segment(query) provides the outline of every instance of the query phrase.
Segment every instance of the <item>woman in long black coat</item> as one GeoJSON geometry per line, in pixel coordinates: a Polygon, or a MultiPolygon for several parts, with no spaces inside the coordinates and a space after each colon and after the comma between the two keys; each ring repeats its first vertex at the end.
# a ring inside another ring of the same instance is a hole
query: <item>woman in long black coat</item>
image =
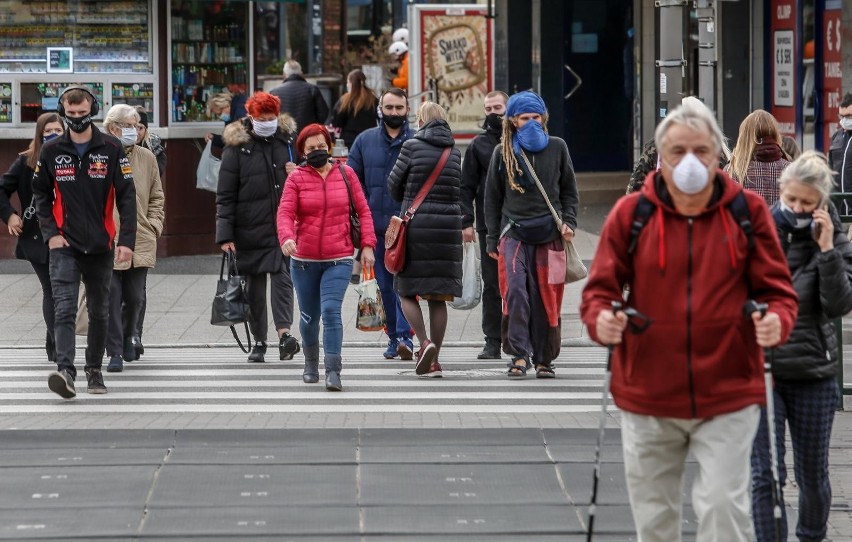
{"type": "Polygon", "coordinates": [[[54,303],[49,274],[49,252],[42,236],[38,220],[33,207],[32,179],[43,143],[64,133],[64,124],[57,113],[44,113],[37,118],[35,136],[27,150],[23,151],[2,178],[2,189],[0,189],[0,217],[8,226],[9,234],[18,237],[16,249],[16,257],[30,262],[38,278],[42,288],[42,311],[47,330],[45,347],[48,359],[54,362],[56,355],[54,337],[54,303]],[[18,194],[22,210],[21,216],[12,206],[9,199],[14,193],[18,194]]]}
{"type": "Polygon", "coordinates": [[[246,290],[251,312],[250,328],[255,341],[248,362],[265,362],[266,342],[268,323],[266,296],[267,274],[271,282],[270,294],[273,319],[279,337],[279,360],[290,360],[300,349],[299,343],[289,332],[293,322],[294,302],[293,286],[289,270],[289,258],[284,257],[278,244],[276,220],[277,208],[287,174],[298,166],[294,162],[295,151],[292,147],[297,131],[295,123],[289,115],[280,115],[280,99],[267,93],[258,92],[249,99],[246,105],[249,115],[244,120],[228,124],[223,135],[226,146],[222,158],[217,194],[216,242],[224,252],[235,251],[239,273],[246,276],[246,290]]]}
{"type": "MultiPolygon", "coordinates": [[[[458,149],[452,148],[450,155],[436,182],[408,225],[405,268],[394,278],[394,287],[399,295],[403,312],[414,330],[421,347],[416,356],[416,373],[421,376],[442,377],[442,372],[438,357],[447,326],[447,302],[462,295],[462,261],[463,257],[460,208],[461,154],[458,149]],[[430,328],[428,336],[417,296],[429,302],[430,328]]],[[[454,140],[443,108],[435,103],[423,102],[418,113],[418,132],[403,144],[399,157],[388,180],[388,185],[391,196],[402,203],[400,216],[410,207],[419,191],[435,168],[445,148],[454,146],[454,140]]]]}

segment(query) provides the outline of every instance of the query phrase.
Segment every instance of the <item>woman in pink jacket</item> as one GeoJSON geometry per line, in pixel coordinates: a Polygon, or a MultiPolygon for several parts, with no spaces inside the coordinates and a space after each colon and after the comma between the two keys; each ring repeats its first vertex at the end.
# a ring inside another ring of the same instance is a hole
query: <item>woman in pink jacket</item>
{"type": "Polygon", "coordinates": [[[342,391],[340,376],[343,329],[341,311],[344,296],[351,274],[355,249],[361,248],[361,264],[363,268],[373,267],[376,239],[371,214],[359,180],[353,170],[347,166],[329,161],[329,154],[332,144],[331,136],[325,127],[319,124],[311,124],[302,129],[296,142],[297,152],[307,160],[287,177],[277,215],[278,237],[284,255],[291,257],[291,273],[301,312],[300,324],[305,360],[303,380],[306,384],[319,382],[319,328],[321,316],[324,329],[323,337],[326,390],[342,391]],[[353,245],[349,214],[350,196],[360,220],[360,248],[353,245]]]}

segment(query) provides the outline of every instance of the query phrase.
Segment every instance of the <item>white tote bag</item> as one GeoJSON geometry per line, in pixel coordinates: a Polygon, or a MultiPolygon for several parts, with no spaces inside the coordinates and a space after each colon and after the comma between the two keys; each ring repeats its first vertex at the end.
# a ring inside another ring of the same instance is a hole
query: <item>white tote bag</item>
{"type": "Polygon", "coordinates": [[[482,291],[481,270],[481,266],[478,241],[464,243],[463,270],[463,288],[461,297],[456,297],[449,305],[453,308],[459,310],[469,310],[474,308],[480,303],[482,291]]]}
{"type": "Polygon", "coordinates": [[[218,178],[221,165],[221,159],[214,157],[211,152],[212,146],[212,141],[208,141],[201,155],[197,170],[197,181],[196,188],[209,191],[216,193],[218,185],[218,178]]]}

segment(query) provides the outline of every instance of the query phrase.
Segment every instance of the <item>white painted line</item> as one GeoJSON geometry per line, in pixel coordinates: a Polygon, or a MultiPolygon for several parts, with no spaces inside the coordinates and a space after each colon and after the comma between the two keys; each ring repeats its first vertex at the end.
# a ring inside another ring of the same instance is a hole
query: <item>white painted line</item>
{"type": "MultiPolygon", "coordinates": [[[[554,401],[559,400],[600,399],[601,393],[585,392],[563,393],[546,391],[522,392],[439,392],[435,391],[415,392],[349,392],[334,394],[326,393],[322,386],[316,386],[314,392],[268,392],[264,391],[234,392],[211,391],[207,392],[189,392],[185,391],[167,392],[129,392],[117,394],[97,395],[90,395],[85,392],[85,384],[79,386],[77,401],[122,400],[205,400],[236,401],[248,399],[261,400],[279,400],[283,401],[311,399],[329,401],[360,400],[427,400],[431,401],[452,400],[543,400],[554,401]]],[[[34,393],[0,393],[0,400],[15,401],[37,401],[54,397],[45,385],[44,392],[34,393]]],[[[1,411],[6,406],[0,406],[1,411]]]]}
{"type": "MultiPolygon", "coordinates": [[[[348,390],[367,387],[410,388],[424,387],[447,388],[469,387],[474,388],[528,388],[532,386],[542,386],[548,389],[561,388],[576,388],[601,387],[604,380],[572,380],[565,378],[559,379],[518,381],[461,377],[448,377],[445,372],[445,377],[439,380],[433,379],[390,380],[348,379],[344,382],[348,390]]],[[[108,389],[161,388],[194,388],[213,387],[217,389],[234,388],[307,388],[314,385],[305,384],[299,379],[286,379],[271,378],[263,380],[239,380],[203,379],[178,381],[142,380],[106,375],[105,381],[109,384],[108,389]]],[[[30,389],[41,391],[47,384],[40,379],[36,382],[32,381],[0,381],[0,390],[7,390],[11,389],[24,391],[30,389]]]]}
{"type": "MultiPolygon", "coordinates": [[[[502,413],[519,414],[539,412],[556,413],[583,413],[600,411],[600,404],[592,405],[557,405],[548,403],[542,404],[508,405],[446,405],[424,404],[409,405],[391,404],[357,405],[349,404],[331,405],[313,404],[309,405],[289,404],[261,405],[197,405],[193,404],[185,405],[172,404],[166,405],[107,405],[99,406],[92,403],[70,405],[64,401],[53,405],[28,405],[1,407],[6,414],[37,414],[56,413],[67,414],[88,413],[109,414],[132,413],[165,413],[174,414],[197,413],[329,413],[422,413],[502,413]]],[[[614,412],[618,410],[610,406],[609,411],[614,412]]]]}
{"type": "MultiPolygon", "coordinates": [[[[269,374],[297,376],[301,378],[303,367],[286,366],[281,365],[264,368],[202,369],[143,369],[134,367],[126,368],[122,375],[131,376],[196,377],[200,379],[208,379],[212,377],[232,377],[238,375],[242,375],[258,377],[270,370],[269,374]]],[[[414,378],[414,365],[405,368],[365,369],[352,369],[344,362],[341,376],[344,380],[348,376],[365,376],[374,377],[408,375],[414,378]]],[[[48,366],[37,370],[0,370],[0,377],[28,377],[47,380],[47,376],[53,369],[48,366]]],[[[561,374],[574,376],[583,375],[603,376],[604,372],[603,368],[595,369],[569,367],[561,369],[561,374]]],[[[505,368],[493,368],[494,376],[505,376],[505,368]]],[[[114,376],[121,379],[119,375],[104,372],[104,377],[107,382],[114,376]]],[[[78,382],[84,381],[82,368],[78,367],[78,382]]],[[[492,371],[489,369],[469,368],[468,371],[492,371]]],[[[560,375],[560,367],[555,369],[560,375]]],[[[534,378],[531,369],[530,378],[534,378]]]]}

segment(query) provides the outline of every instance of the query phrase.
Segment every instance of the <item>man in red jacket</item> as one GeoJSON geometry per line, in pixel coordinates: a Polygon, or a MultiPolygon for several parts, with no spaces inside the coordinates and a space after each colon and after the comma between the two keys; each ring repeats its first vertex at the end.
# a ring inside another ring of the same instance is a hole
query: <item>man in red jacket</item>
{"type": "Polygon", "coordinates": [[[693,506],[699,522],[696,541],[723,540],[734,542],[751,540],[749,457],[765,392],[762,373],[763,349],[785,342],[797,315],[797,299],[768,209],[759,195],[745,191],[717,167],[723,136],[711,112],[702,104],[685,104],[671,111],[658,127],[654,138],[662,160],[661,170],[648,175],[641,192],[624,197],[615,206],[604,227],[581,305],[581,315],[595,341],[614,346],[611,393],[622,414],[622,440],[628,491],[639,538],[645,542],[681,540],[681,488],[685,459],[691,451],[701,467],[693,488],[693,506]],[[628,321],[624,313],[612,314],[612,301],[621,301],[626,287],[630,290],[625,303],[648,316],[653,323],[643,334],[624,333],[628,321]],[[643,228],[631,233],[641,196],[654,206],[643,228]],[[749,298],[769,305],[767,313],[745,316],[742,309],[749,298]],[[736,198],[744,196],[751,228],[729,207],[736,198]]]}

